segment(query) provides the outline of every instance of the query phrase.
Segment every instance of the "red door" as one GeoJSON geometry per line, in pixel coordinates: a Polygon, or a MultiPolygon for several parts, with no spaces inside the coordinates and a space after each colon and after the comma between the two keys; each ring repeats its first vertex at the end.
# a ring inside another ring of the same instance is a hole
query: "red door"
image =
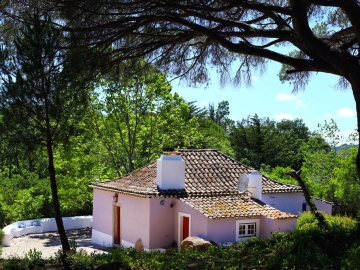
{"type": "Polygon", "coordinates": [[[183,216],[183,227],[182,234],[183,238],[182,236],[183,239],[181,240],[183,240],[188,237],[189,237],[189,217],[187,217],[183,216]]]}
{"type": "Polygon", "coordinates": [[[120,207],[116,206],[114,206],[114,244],[121,244],[121,228],[120,211],[120,207]]]}

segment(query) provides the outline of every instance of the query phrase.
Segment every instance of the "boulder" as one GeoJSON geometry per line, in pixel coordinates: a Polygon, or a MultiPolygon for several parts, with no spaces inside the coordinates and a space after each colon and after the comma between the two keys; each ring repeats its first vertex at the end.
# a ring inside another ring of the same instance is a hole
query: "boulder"
{"type": "Polygon", "coordinates": [[[139,251],[144,251],[144,246],[142,242],[142,239],[140,238],[136,241],[135,246],[136,247],[134,247],[136,251],[141,252],[139,251]]]}
{"type": "Polygon", "coordinates": [[[180,251],[187,250],[188,250],[207,251],[210,246],[212,245],[210,242],[198,237],[188,237],[182,241],[180,247],[180,251]]]}

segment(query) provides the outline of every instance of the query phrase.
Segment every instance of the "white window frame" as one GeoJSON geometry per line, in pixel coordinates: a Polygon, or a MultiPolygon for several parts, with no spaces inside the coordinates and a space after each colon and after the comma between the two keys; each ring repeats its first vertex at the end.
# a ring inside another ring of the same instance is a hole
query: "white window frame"
{"type": "Polygon", "coordinates": [[[260,220],[258,219],[249,219],[245,220],[237,220],[236,223],[236,241],[244,241],[252,237],[259,237],[260,225],[260,220]],[[239,226],[242,225],[246,225],[245,231],[246,230],[248,230],[248,225],[252,225],[254,224],[255,226],[255,234],[250,234],[252,235],[247,234],[247,231],[245,235],[242,235],[244,236],[239,235],[239,226]]]}
{"type": "Polygon", "coordinates": [[[191,224],[192,220],[191,219],[191,214],[186,213],[182,212],[178,212],[178,248],[180,248],[181,241],[182,235],[182,217],[188,217],[189,219],[189,236],[191,236],[191,224]]]}

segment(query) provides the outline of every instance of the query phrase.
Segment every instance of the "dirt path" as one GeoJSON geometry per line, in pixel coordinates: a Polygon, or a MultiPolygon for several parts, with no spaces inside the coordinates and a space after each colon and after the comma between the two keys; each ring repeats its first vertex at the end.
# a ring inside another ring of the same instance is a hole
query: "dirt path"
{"type": "MultiPolygon", "coordinates": [[[[38,251],[42,251],[42,258],[48,258],[54,255],[61,247],[60,239],[57,232],[47,232],[49,233],[35,234],[31,234],[12,239],[10,243],[11,247],[3,247],[1,258],[7,258],[13,256],[15,256],[23,258],[28,251],[35,248],[38,251]]],[[[78,249],[82,248],[89,253],[94,252],[106,252],[106,248],[91,243],[91,234],[89,229],[78,229],[74,230],[70,230],[66,231],[69,241],[75,239],[78,249]]]]}

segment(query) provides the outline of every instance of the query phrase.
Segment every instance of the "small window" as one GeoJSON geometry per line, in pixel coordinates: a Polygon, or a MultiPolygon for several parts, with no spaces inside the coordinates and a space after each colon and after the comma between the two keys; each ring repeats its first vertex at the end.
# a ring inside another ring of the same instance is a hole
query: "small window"
{"type": "Polygon", "coordinates": [[[244,224],[239,224],[239,238],[255,236],[256,234],[256,223],[248,223],[244,224]]]}
{"type": "Polygon", "coordinates": [[[302,203],[302,212],[305,212],[306,211],[307,203],[302,203]]]}
{"type": "Polygon", "coordinates": [[[245,229],[246,225],[245,224],[241,224],[240,226],[239,224],[239,236],[241,236],[246,234],[246,227],[245,229]]]}

